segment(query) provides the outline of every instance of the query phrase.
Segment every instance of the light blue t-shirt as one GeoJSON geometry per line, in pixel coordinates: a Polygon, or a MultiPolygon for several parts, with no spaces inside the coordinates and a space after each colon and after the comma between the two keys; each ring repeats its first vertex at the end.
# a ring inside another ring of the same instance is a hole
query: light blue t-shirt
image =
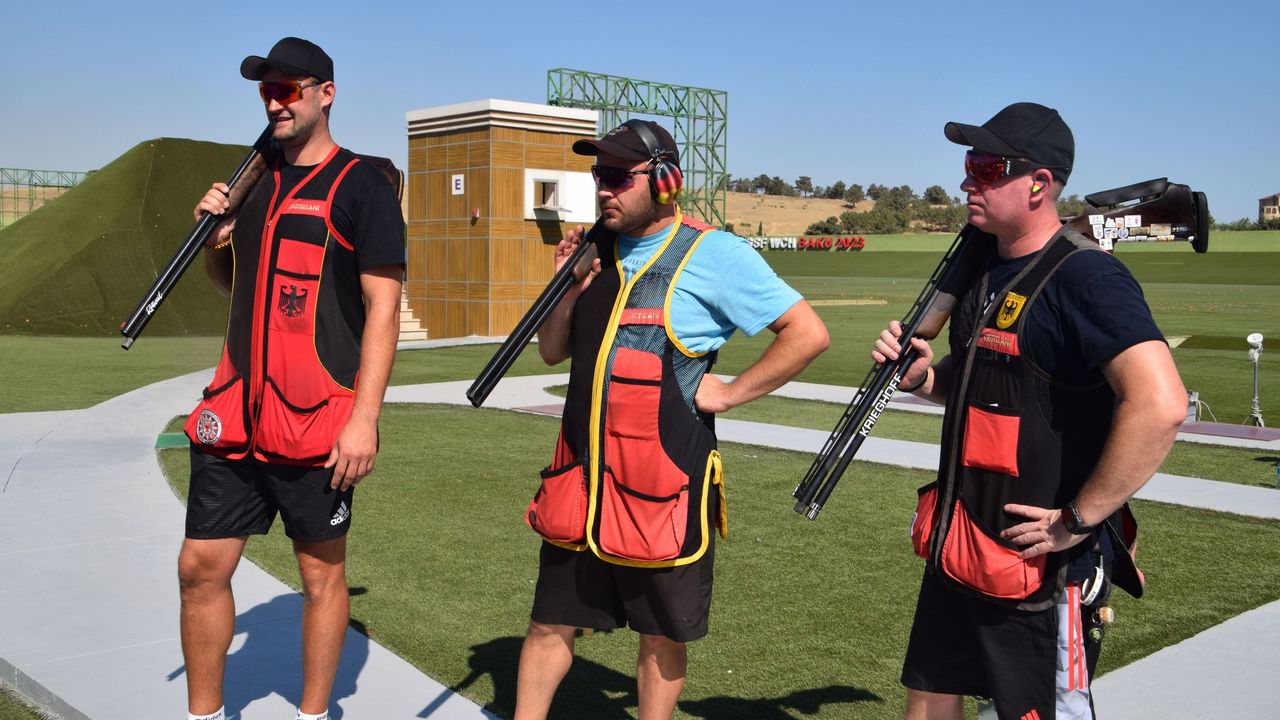
{"type": "MultiPolygon", "coordinates": [[[[725,343],[737,328],[752,337],[773,322],[802,299],[801,295],[779,278],[759,253],[742,238],[721,230],[712,230],[706,234],[677,278],[671,302],[672,327],[677,338],[692,352],[705,352],[717,349],[725,343]]],[[[669,226],[659,232],[639,238],[618,235],[618,251],[625,277],[628,281],[655,253],[671,230],[669,226]]]]}

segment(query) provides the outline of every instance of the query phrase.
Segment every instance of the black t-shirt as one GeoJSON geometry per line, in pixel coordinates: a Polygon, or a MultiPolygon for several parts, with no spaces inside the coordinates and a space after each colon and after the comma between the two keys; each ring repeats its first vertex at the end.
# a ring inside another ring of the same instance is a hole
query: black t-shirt
{"type": "MultiPolygon", "coordinates": [[[[405,265],[404,224],[400,205],[387,178],[371,164],[360,161],[345,175],[334,195],[331,213],[334,229],[355,248],[357,267],[361,271],[384,265],[405,265]]],[[[281,168],[279,195],[281,199],[313,170],[314,166],[285,165],[281,168]]]]}
{"type": "MultiPolygon", "coordinates": [[[[1085,252],[1072,253],[1049,280],[1038,299],[1032,304],[1018,340],[1023,356],[1058,380],[1073,385],[1093,384],[1101,379],[1101,365],[1129,347],[1147,341],[1164,339],[1153,319],[1140,287],[1123,263],[1107,252],[1085,252]]],[[[1009,259],[995,257],[989,267],[987,304],[994,301],[1002,289],[1035,255],[1009,259]]]]}

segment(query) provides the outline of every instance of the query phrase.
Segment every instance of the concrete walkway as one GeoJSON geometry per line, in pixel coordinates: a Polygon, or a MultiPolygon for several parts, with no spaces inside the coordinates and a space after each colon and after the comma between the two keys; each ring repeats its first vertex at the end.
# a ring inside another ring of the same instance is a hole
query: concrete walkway
{"type": "MultiPolygon", "coordinates": [[[[82,411],[0,415],[0,678],[27,696],[66,718],[179,718],[186,703],[177,625],[178,605],[174,565],[183,530],[183,509],[162,476],[154,450],[155,439],[172,416],[188,412],[210,372],[204,371],[146,387],[82,411]]],[[[1272,603],[1103,677],[1094,688],[1107,718],[1268,717],[1275,712],[1277,693],[1259,674],[1280,664],[1280,603],[1272,603]]],[[[246,560],[236,574],[237,634],[228,662],[228,708],[246,720],[289,717],[301,687],[297,664],[299,596],[246,560]]],[[[349,630],[332,706],[335,718],[492,718],[361,634],[349,630]]],[[[1280,492],[1271,489],[1162,475],[1152,478],[1139,497],[1280,520],[1280,492]]],[[[816,453],[829,433],[723,419],[717,425],[721,439],[816,453]]],[[[563,402],[542,388],[567,382],[566,374],[503,380],[486,402],[486,407],[548,411],[563,402]]],[[[936,467],[937,445],[872,438],[862,448],[859,459],[925,469],[936,467]]],[[[467,381],[389,388],[387,401],[465,404],[467,381]]],[[[775,394],[848,403],[852,389],[795,382],[775,394]]]]}
{"type": "MultiPolygon", "coordinates": [[[[66,719],[172,720],[186,713],[186,688],[178,630],[176,559],[184,530],[184,509],[163,478],[154,448],[157,436],[173,416],[189,412],[211,372],[203,371],[143,388],[79,412],[0,414],[0,662],[3,682],[66,719]]],[[[245,720],[292,718],[301,688],[298,657],[301,596],[246,560],[233,578],[238,613],[236,635],[227,664],[227,709],[245,720]]],[[[361,634],[349,629],[331,704],[334,718],[381,719],[424,717],[457,720],[493,717],[361,634]]]]}

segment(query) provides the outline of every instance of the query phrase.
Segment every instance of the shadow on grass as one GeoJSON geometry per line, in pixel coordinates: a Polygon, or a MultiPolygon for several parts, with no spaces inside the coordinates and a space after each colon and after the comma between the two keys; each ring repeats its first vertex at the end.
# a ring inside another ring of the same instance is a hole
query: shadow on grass
{"type": "Polygon", "coordinates": [[[1266,465],[1269,465],[1276,469],[1276,479],[1273,481],[1269,479],[1263,480],[1257,483],[1258,486],[1265,487],[1280,487],[1280,457],[1263,455],[1254,458],[1255,461],[1266,465]]]}
{"type": "Polygon", "coordinates": [[[678,703],[680,710],[694,717],[709,720],[739,720],[747,718],[754,720],[795,720],[797,716],[788,711],[795,710],[807,716],[817,716],[824,706],[839,703],[845,704],[859,702],[883,702],[883,698],[866,690],[849,686],[836,685],[820,688],[794,691],[782,697],[750,699],[721,696],[698,700],[682,701],[678,703]]]}
{"type": "MultiPolygon", "coordinates": [[[[575,657],[571,669],[558,688],[549,714],[551,718],[591,718],[595,720],[627,719],[634,717],[627,709],[636,707],[635,679],[598,663],[575,657]]],[[[514,714],[518,663],[524,637],[508,636],[472,646],[469,659],[470,673],[450,689],[459,693],[485,675],[491,676],[494,688],[494,700],[484,706],[486,710],[508,718],[514,714]]],[[[418,717],[428,717],[434,708],[428,705],[418,717]]]]}
{"type": "MultiPolygon", "coordinates": [[[[558,689],[549,714],[549,718],[590,718],[594,720],[631,719],[637,706],[635,678],[597,663],[576,656],[571,668],[558,689]]],[[[692,717],[710,720],[796,720],[790,709],[810,716],[815,715],[827,704],[862,702],[881,702],[882,698],[866,690],[847,686],[830,687],[795,691],[783,697],[750,699],[721,696],[678,702],[679,709],[692,717]]],[[[486,675],[493,679],[494,700],[484,706],[486,710],[508,718],[514,714],[517,672],[523,637],[511,636],[496,639],[470,647],[469,674],[450,689],[456,692],[462,691],[486,675]]],[[[434,701],[417,716],[427,718],[436,708],[434,701]]]]}

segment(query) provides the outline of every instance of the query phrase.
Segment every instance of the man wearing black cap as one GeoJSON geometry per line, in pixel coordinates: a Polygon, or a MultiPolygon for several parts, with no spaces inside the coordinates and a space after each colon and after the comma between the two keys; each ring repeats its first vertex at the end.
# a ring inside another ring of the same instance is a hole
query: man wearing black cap
{"type": "MultiPolygon", "coordinates": [[[[707,634],[715,531],[725,532],[723,476],[713,428],[713,415],[768,393],[792,378],[829,345],[824,325],[808,304],[781,280],[746,241],[685,216],[675,201],[681,185],[678,148],[668,132],[654,122],[631,120],[597,140],[580,140],[572,147],[577,154],[597,156],[593,171],[601,215],[594,238],[600,253],[589,274],[570,290],[539,332],[539,352],[549,365],[572,359],[561,432],[541,486],[525,514],[528,524],[544,538],[530,626],[519,665],[516,720],[545,718],[557,687],[572,663],[575,628],[611,629],[626,626],[641,635],[637,673],[639,719],[670,718],[686,677],[686,643],[707,634]],[[777,334],[761,358],[729,383],[709,373],[718,348],[739,328],[750,336],[767,327],[777,334]]],[[[558,245],[556,259],[561,265],[584,238],[579,226],[558,245]]]]}
{"type": "MultiPolygon", "coordinates": [[[[911,540],[927,563],[901,679],[908,689],[906,718],[962,718],[962,695],[991,698],[1001,719],[1093,718],[1090,681],[1098,656],[1111,581],[1137,597],[1143,588],[1129,551],[1136,528],[1126,502],[1162,464],[1185,413],[1185,393],[1168,348],[1134,279],[1119,261],[1061,223],[1055,205],[1074,163],[1074,140],[1058,112],[1032,102],[1008,106],[982,126],[947,123],[945,137],[967,147],[965,191],[971,225],[986,234],[967,239],[987,254],[987,270],[961,300],[951,316],[948,355],[935,363],[927,342],[912,340],[921,357],[906,371],[901,388],[946,405],[938,482],[921,489],[911,540]]],[[[898,357],[901,325],[894,321],[875,343],[876,362],[898,357]]]]}
{"type": "MultiPolygon", "coordinates": [[[[266,57],[250,56],[242,62],[241,75],[258,83],[278,151],[234,215],[221,223],[205,252],[209,275],[231,300],[226,343],[213,379],[185,427],[192,444],[186,536],[180,555],[181,627],[191,718],[222,718],[223,670],[236,619],[230,581],[249,534],[266,534],[278,511],[293,542],[304,590],[302,625],[303,686],[298,718],[325,718],[348,619],[348,592],[345,575],[345,537],[351,523],[354,486],[373,470],[378,444],[377,421],[396,346],[404,254],[402,214],[394,191],[382,173],[333,141],[327,121],[335,93],[333,62],[320,47],[292,36],[279,41],[266,57]]],[[[222,214],[229,207],[226,184],[215,183],[195,210],[222,214]]]]}

